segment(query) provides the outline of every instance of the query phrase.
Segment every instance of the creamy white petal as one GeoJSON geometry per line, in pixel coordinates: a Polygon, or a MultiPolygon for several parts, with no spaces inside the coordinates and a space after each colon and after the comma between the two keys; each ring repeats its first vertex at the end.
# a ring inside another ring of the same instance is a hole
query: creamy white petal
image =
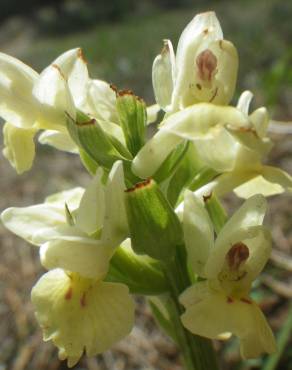
{"type": "Polygon", "coordinates": [[[82,197],[79,207],[76,213],[76,226],[82,230],[89,235],[94,233],[102,227],[104,219],[105,211],[105,201],[104,186],[102,183],[102,179],[103,173],[101,169],[99,169],[93,180],[90,183],[82,197]]]}
{"type": "Polygon", "coordinates": [[[31,128],[35,125],[38,115],[39,103],[32,94],[33,87],[39,77],[37,73],[32,69],[17,59],[0,52],[0,116],[5,120],[20,128],[31,128]]]}
{"type": "Polygon", "coordinates": [[[60,55],[52,64],[59,67],[68,83],[69,89],[72,95],[74,102],[76,106],[81,106],[85,99],[86,99],[87,83],[89,79],[87,67],[87,63],[84,56],[81,48],[77,48],[68,51],[60,55]]]}
{"type": "Polygon", "coordinates": [[[158,104],[154,104],[150,106],[149,105],[146,109],[147,113],[147,124],[150,124],[156,121],[157,119],[158,114],[160,110],[160,106],[158,104]]]}
{"type": "Polygon", "coordinates": [[[67,359],[69,367],[74,366],[85,351],[88,356],[94,356],[110,348],[113,344],[130,333],[134,320],[134,303],[129,294],[127,286],[121,284],[100,282],[88,279],[84,279],[75,274],[68,275],[60,268],[49,272],[42,276],[32,290],[32,299],[36,312],[37,319],[43,330],[44,341],[52,340],[59,349],[59,355],[61,359],[67,359]]]}
{"type": "Polygon", "coordinates": [[[107,82],[100,80],[94,79],[96,80],[89,80],[87,86],[87,98],[85,107],[85,111],[89,113],[99,120],[107,122],[111,122],[117,124],[119,123],[116,107],[116,93],[107,82]]]}
{"type": "Polygon", "coordinates": [[[55,147],[56,149],[76,154],[78,154],[78,148],[77,146],[68,133],[64,132],[60,132],[52,130],[46,130],[42,132],[38,138],[38,141],[42,144],[46,144],[55,147]]]}
{"type": "Polygon", "coordinates": [[[220,24],[214,12],[207,12],[196,15],[190,23],[185,28],[180,37],[178,44],[176,56],[176,81],[173,96],[173,104],[174,111],[180,108],[181,100],[184,99],[184,95],[189,93],[189,88],[190,84],[194,83],[196,77],[194,71],[194,61],[199,47],[203,49],[208,47],[208,45],[213,41],[224,39],[220,25],[220,24]]]}
{"type": "Polygon", "coordinates": [[[41,204],[28,207],[18,208],[7,208],[1,215],[1,219],[5,227],[15,234],[26,240],[30,243],[36,245],[41,245],[44,241],[42,237],[41,240],[33,240],[36,234],[40,235],[44,232],[50,231],[60,225],[66,222],[65,216],[65,212],[56,206],[47,204],[41,204]]]}
{"type": "Polygon", "coordinates": [[[153,63],[152,70],[152,82],[156,101],[160,107],[166,111],[170,109],[174,84],[175,74],[175,57],[172,44],[170,40],[164,40],[164,46],[161,52],[155,59],[153,63]]]}
{"type": "Polygon", "coordinates": [[[34,138],[36,131],[35,129],[24,128],[20,128],[10,124],[11,123],[6,122],[3,128],[4,145],[3,154],[9,161],[10,163],[15,169],[18,174],[21,174],[31,168],[35,155],[35,149],[34,138]]]}
{"type": "Polygon", "coordinates": [[[240,184],[239,186],[234,188],[234,191],[237,196],[246,199],[256,194],[261,194],[266,197],[282,193],[284,192],[284,189],[280,184],[267,181],[262,175],[257,175],[259,176],[256,176],[251,179],[245,179],[244,183],[240,184]]]}
{"type": "Polygon", "coordinates": [[[247,90],[240,95],[240,96],[236,107],[245,114],[248,115],[249,113],[249,109],[251,102],[253,98],[253,94],[251,91],[247,90]]]}
{"type": "Polygon", "coordinates": [[[116,161],[112,168],[110,173],[108,179],[105,190],[105,212],[104,219],[103,228],[101,236],[101,240],[106,244],[114,248],[119,246],[120,243],[127,237],[129,232],[125,207],[124,198],[124,193],[125,187],[124,178],[123,165],[121,161],[116,161]]]}
{"type": "Polygon", "coordinates": [[[183,139],[179,137],[179,136],[163,130],[159,130],[141,149],[138,153],[134,159],[132,163],[132,169],[135,174],[141,178],[146,178],[152,176],[159,168],[163,162],[171,152],[183,139]]]}
{"type": "Polygon", "coordinates": [[[206,297],[195,303],[188,306],[186,311],[181,318],[185,327],[195,334],[213,339],[218,338],[219,335],[225,332],[231,332],[239,338],[242,355],[246,358],[252,358],[259,357],[263,352],[272,353],[276,350],[275,340],[271,331],[263,315],[255,303],[249,300],[235,300],[227,297],[222,294],[214,293],[210,292],[206,297]]]}
{"type": "Polygon", "coordinates": [[[76,187],[71,189],[62,191],[51,195],[45,198],[45,203],[49,203],[54,205],[54,206],[58,207],[62,210],[64,210],[64,207],[66,203],[70,211],[73,211],[78,208],[81,199],[84,193],[84,189],[80,187],[76,187]]]}
{"type": "Polygon", "coordinates": [[[78,235],[76,228],[72,227],[72,230],[67,229],[60,235],[50,235],[49,241],[41,246],[40,252],[41,262],[43,266],[49,270],[56,268],[61,268],[65,270],[78,273],[84,277],[96,279],[102,279],[106,274],[109,267],[109,261],[112,255],[112,250],[106,246],[101,241],[92,239],[81,233],[78,235]],[[63,234],[66,230],[67,234],[63,234]]]}
{"type": "Polygon", "coordinates": [[[204,268],[210,251],[214,245],[214,231],[213,226],[207,211],[201,201],[190,191],[186,191],[184,198],[184,206],[183,223],[184,237],[189,261],[192,268],[195,273],[204,278],[204,268]]]}
{"type": "Polygon", "coordinates": [[[212,138],[225,126],[239,129],[240,128],[249,128],[250,124],[246,116],[242,112],[237,109],[232,107],[218,106],[207,103],[198,103],[183,110],[167,117],[161,129],[161,130],[170,132],[188,140],[205,139],[212,138]]]}

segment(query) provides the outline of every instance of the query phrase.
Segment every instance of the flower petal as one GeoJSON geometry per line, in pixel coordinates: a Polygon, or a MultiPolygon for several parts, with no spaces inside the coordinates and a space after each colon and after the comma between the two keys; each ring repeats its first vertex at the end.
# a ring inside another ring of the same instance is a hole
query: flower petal
{"type": "Polygon", "coordinates": [[[242,93],[241,94],[238,100],[237,106],[236,107],[245,114],[247,115],[249,114],[249,110],[250,104],[253,98],[253,93],[248,90],[247,90],[242,93]]]}
{"type": "Polygon", "coordinates": [[[284,190],[282,186],[276,183],[270,182],[265,179],[262,175],[258,175],[249,180],[248,179],[242,184],[234,189],[235,194],[239,197],[246,199],[256,194],[261,194],[266,197],[282,193],[284,192],[284,190]]]}
{"type": "Polygon", "coordinates": [[[156,121],[157,119],[158,114],[160,110],[160,106],[157,104],[152,104],[154,105],[149,106],[146,108],[147,112],[147,124],[150,124],[156,121]]]}
{"type": "Polygon", "coordinates": [[[263,176],[266,180],[275,184],[279,184],[283,189],[287,190],[292,191],[292,177],[286,172],[278,168],[270,166],[264,166],[263,169],[262,174],[263,176]]]}
{"type": "Polygon", "coordinates": [[[97,282],[89,279],[84,279],[75,274],[68,275],[60,268],[49,272],[42,276],[32,290],[32,300],[35,307],[37,319],[43,330],[44,341],[52,340],[59,349],[60,359],[67,359],[70,367],[74,366],[84,351],[91,357],[110,348],[113,344],[129,334],[133,325],[134,315],[134,304],[125,285],[114,283],[97,282]]]}
{"type": "Polygon", "coordinates": [[[242,112],[235,108],[230,106],[227,107],[223,106],[217,106],[213,104],[205,103],[198,103],[183,110],[167,117],[161,126],[161,130],[168,131],[185,139],[192,140],[213,138],[224,126],[228,126],[239,129],[242,128],[249,128],[250,124],[247,117],[242,112]]]}
{"type": "Polygon", "coordinates": [[[111,122],[116,124],[120,123],[119,122],[116,106],[116,93],[107,82],[100,80],[95,79],[93,80],[89,80],[87,86],[86,112],[90,113],[93,116],[98,120],[101,120],[107,122],[111,122]]]}
{"type": "Polygon", "coordinates": [[[59,229],[59,235],[56,234],[51,236],[48,242],[41,246],[40,253],[42,265],[48,269],[61,268],[73,272],[78,272],[81,276],[95,279],[99,279],[104,277],[108,270],[109,265],[109,261],[112,255],[112,250],[106,246],[99,240],[92,239],[81,233],[78,234],[78,230],[72,226],[71,231],[68,226],[67,228],[59,229]]]}
{"type": "Polygon", "coordinates": [[[36,122],[39,105],[38,101],[33,97],[32,93],[33,87],[39,77],[37,73],[32,69],[17,59],[0,52],[0,116],[5,120],[20,128],[32,128],[36,122]]]}
{"type": "MultiPolygon", "coordinates": [[[[195,16],[191,22],[185,28],[180,37],[178,44],[176,56],[176,66],[177,72],[173,97],[174,111],[181,108],[181,100],[185,100],[185,95],[189,96],[189,86],[196,83],[196,76],[194,72],[194,61],[198,52],[199,47],[205,50],[212,41],[224,39],[220,25],[220,24],[214,12],[206,12],[195,16]]],[[[191,102],[195,103],[196,101],[191,102]]]]}
{"type": "Polygon", "coordinates": [[[153,63],[152,70],[152,82],[156,101],[161,108],[166,111],[170,110],[175,75],[175,57],[172,44],[170,40],[164,40],[164,46],[161,52],[155,59],[153,63]]]}
{"type": "Polygon", "coordinates": [[[206,210],[200,200],[190,191],[186,191],[184,198],[184,206],[183,223],[184,237],[189,261],[194,272],[204,278],[204,268],[211,249],[214,245],[214,231],[212,223],[206,210]]]}
{"type": "Polygon", "coordinates": [[[52,130],[44,130],[38,138],[38,141],[42,144],[46,144],[55,147],[56,149],[76,154],[78,154],[78,147],[67,132],[60,132],[52,130]]]}
{"type": "MultiPolygon", "coordinates": [[[[237,300],[229,299],[222,294],[214,293],[210,291],[209,295],[205,293],[205,297],[187,307],[186,311],[181,318],[185,327],[195,334],[214,339],[224,332],[230,332],[237,336],[240,340],[241,352],[244,357],[249,358],[259,357],[262,352],[273,353],[275,350],[275,341],[272,332],[267,323],[263,315],[255,303],[249,300],[237,300]]],[[[200,299],[202,295],[199,289],[200,299]]]]}
{"type": "Polygon", "coordinates": [[[106,204],[105,213],[102,233],[101,236],[101,240],[107,245],[111,246],[115,248],[127,237],[129,233],[124,199],[124,192],[125,188],[124,179],[123,165],[121,161],[116,161],[112,168],[108,178],[105,191],[105,206],[106,204]]]}
{"type": "Polygon", "coordinates": [[[146,178],[152,176],[159,168],[163,162],[171,152],[182,140],[180,137],[164,130],[160,130],[146,143],[138,153],[134,159],[132,163],[132,169],[135,174],[141,178],[146,178]]]}
{"type": "Polygon", "coordinates": [[[45,240],[41,237],[36,240],[34,238],[36,234],[41,236],[43,232],[49,231],[66,222],[65,216],[65,212],[58,207],[51,205],[44,204],[34,205],[34,206],[19,208],[7,208],[1,215],[1,219],[5,227],[15,234],[26,240],[30,243],[36,245],[41,245],[45,240]]]}
{"type": "Polygon", "coordinates": [[[8,159],[10,163],[15,169],[18,174],[21,174],[31,168],[34,159],[35,153],[35,149],[34,138],[36,131],[35,129],[29,129],[19,128],[6,122],[3,128],[4,144],[3,155],[8,159]]]}
{"type": "Polygon", "coordinates": [[[94,178],[86,189],[83,195],[78,209],[76,212],[76,226],[82,230],[89,235],[94,233],[102,227],[104,218],[105,210],[105,200],[104,187],[102,183],[102,170],[99,169],[96,174],[94,178]]]}

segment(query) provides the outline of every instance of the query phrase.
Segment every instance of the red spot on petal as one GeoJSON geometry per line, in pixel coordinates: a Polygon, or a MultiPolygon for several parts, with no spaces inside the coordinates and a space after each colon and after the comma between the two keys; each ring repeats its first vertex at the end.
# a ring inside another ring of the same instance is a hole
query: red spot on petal
{"type": "Polygon", "coordinates": [[[198,70],[199,78],[204,81],[211,81],[217,71],[216,69],[217,67],[217,59],[215,55],[213,54],[211,50],[207,49],[206,49],[198,55],[196,59],[196,63],[198,70]]]}
{"type": "Polygon", "coordinates": [[[72,287],[69,287],[68,291],[66,292],[65,297],[66,300],[70,300],[72,297],[73,291],[72,287]]]}
{"type": "Polygon", "coordinates": [[[249,250],[247,246],[241,242],[234,244],[228,252],[226,257],[228,265],[231,270],[238,270],[241,264],[247,260],[249,256],[249,250]]]}
{"type": "Polygon", "coordinates": [[[80,299],[80,303],[81,307],[85,307],[86,305],[86,293],[84,292],[81,297],[80,299]]]}
{"type": "Polygon", "coordinates": [[[247,304],[252,304],[252,301],[249,299],[245,298],[241,298],[240,301],[247,304]]]}
{"type": "Polygon", "coordinates": [[[231,304],[232,303],[235,301],[230,297],[228,295],[227,299],[227,303],[231,304]]]}

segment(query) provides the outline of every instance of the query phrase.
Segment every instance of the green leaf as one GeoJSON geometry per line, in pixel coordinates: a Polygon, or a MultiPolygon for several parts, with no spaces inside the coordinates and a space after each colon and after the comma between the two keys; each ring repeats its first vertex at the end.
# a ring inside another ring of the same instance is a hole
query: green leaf
{"type": "Polygon", "coordinates": [[[136,96],[130,91],[126,90],[117,93],[117,102],[116,104],[119,117],[119,121],[125,136],[127,147],[134,157],[145,143],[145,137],[147,117],[145,104],[143,100],[136,96]]]}

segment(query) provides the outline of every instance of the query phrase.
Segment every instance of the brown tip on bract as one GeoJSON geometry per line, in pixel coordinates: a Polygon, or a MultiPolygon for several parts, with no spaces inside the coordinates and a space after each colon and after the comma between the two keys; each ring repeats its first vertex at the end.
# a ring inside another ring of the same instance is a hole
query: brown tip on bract
{"type": "Polygon", "coordinates": [[[78,58],[79,58],[86,64],[88,63],[85,57],[82,49],[80,47],[77,52],[77,54],[78,58]]]}
{"type": "Polygon", "coordinates": [[[76,122],[76,125],[81,126],[87,126],[94,125],[96,122],[97,121],[93,118],[89,120],[84,122],[76,122]]]}
{"type": "Polygon", "coordinates": [[[131,188],[125,190],[126,193],[130,193],[135,191],[136,190],[142,189],[146,187],[152,183],[152,179],[150,178],[149,178],[145,180],[136,184],[131,188]]]}
{"type": "Polygon", "coordinates": [[[126,89],[124,90],[119,90],[117,93],[119,97],[125,96],[128,95],[134,96],[134,94],[132,90],[126,89]]]}

